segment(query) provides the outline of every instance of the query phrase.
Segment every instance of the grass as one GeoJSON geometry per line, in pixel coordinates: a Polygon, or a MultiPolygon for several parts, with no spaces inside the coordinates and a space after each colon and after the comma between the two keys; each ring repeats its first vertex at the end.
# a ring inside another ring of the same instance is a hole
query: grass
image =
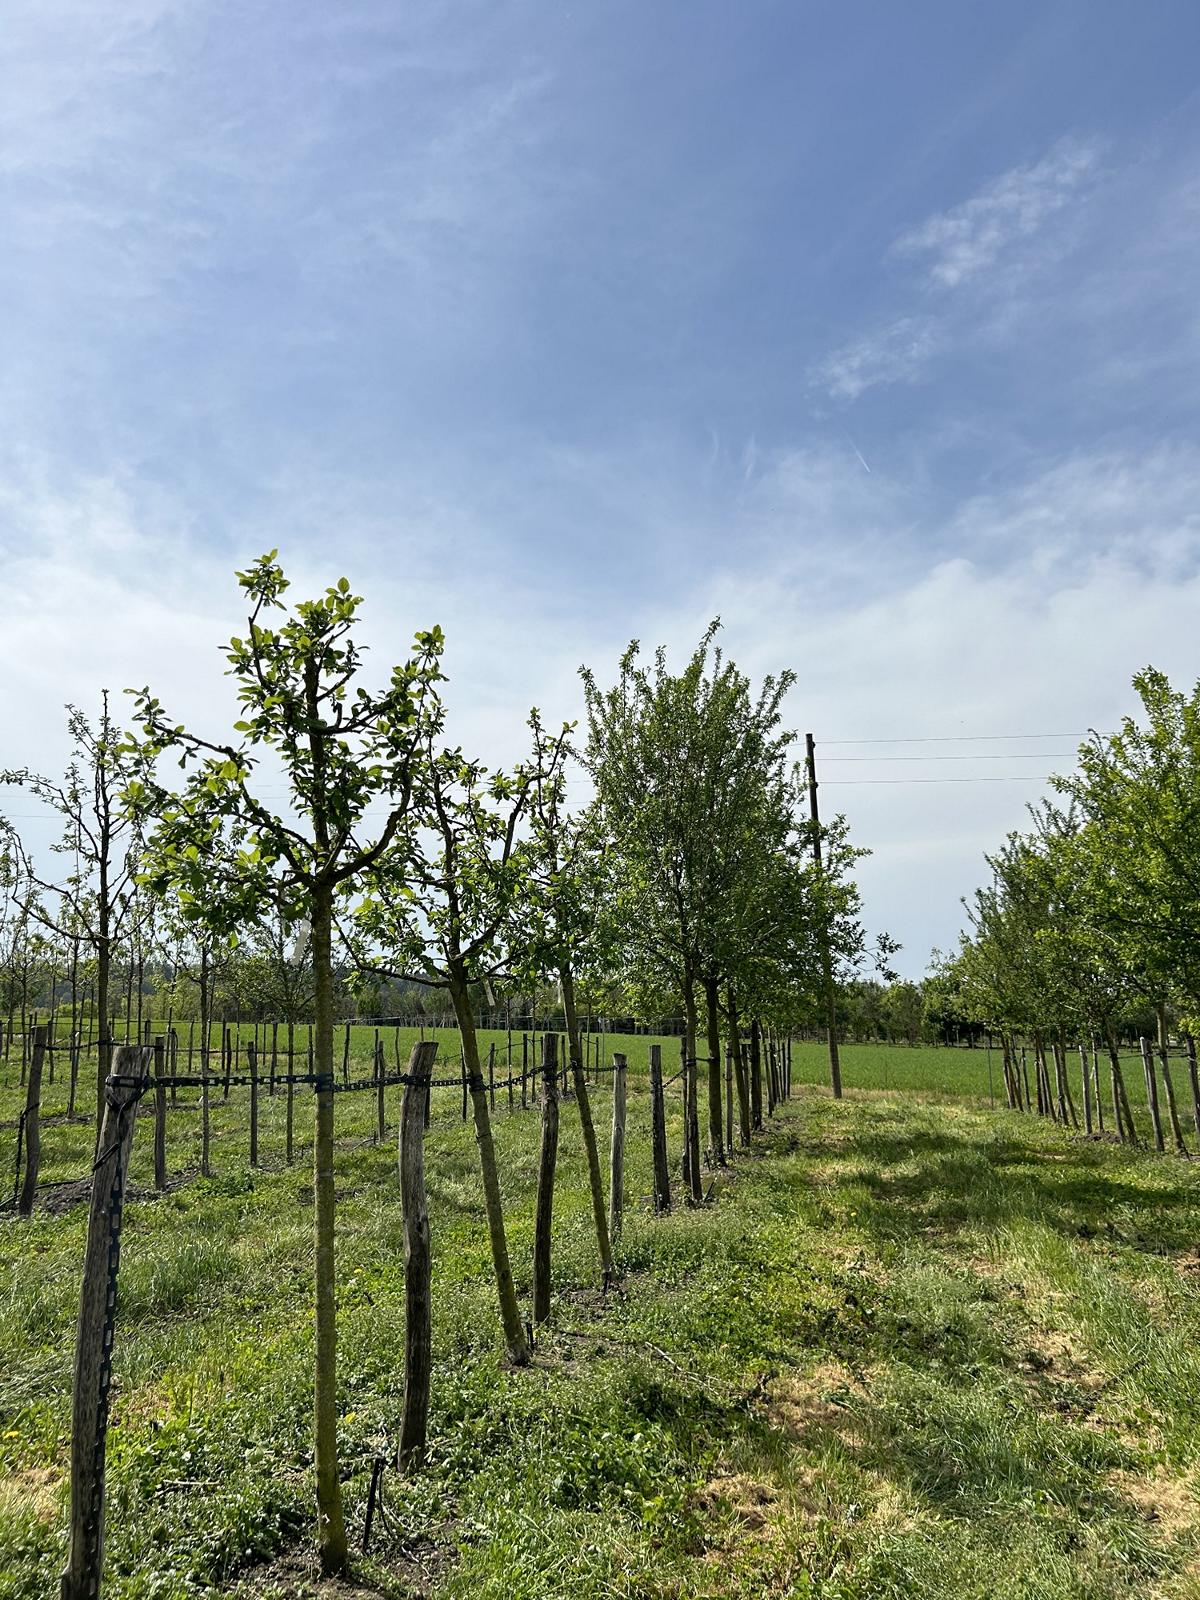
{"type": "MultiPolygon", "coordinates": [[[[388,1521],[343,1593],[483,1600],[801,1596],[831,1599],[1200,1597],[1200,1180],[1188,1164],[1075,1137],[987,1104],[984,1053],[849,1047],[842,1104],[805,1085],[701,1210],[650,1216],[648,1105],[639,1083],[648,1040],[626,1040],[633,1069],[622,1287],[601,1299],[573,1106],[565,1105],[556,1215],[554,1316],[530,1372],[507,1370],[498,1336],[472,1135],[458,1117],[456,1091],[442,1090],[427,1145],[435,1260],[435,1371],[430,1460],[420,1475],[385,1477],[388,1521]]],[[[123,1254],[109,1476],[108,1600],[271,1599],[324,1593],[309,1569],[310,1190],[307,1096],[297,1101],[297,1166],[282,1166],[282,1100],[263,1100],[263,1170],[247,1169],[244,1102],[214,1103],[214,1177],[149,1194],[149,1123],[138,1127],[123,1254]]],[[[70,1364],[85,1206],[0,1222],[0,1598],[28,1600],[55,1592],[62,1558],[70,1364]]],[[[394,1444],[403,1380],[402,1240],[392,1145],[372,1142],[373,1095],[338,1099],[340,1433],[352,1538],[360,1538],[372,1460],[394,1444]]],[[[508,1114],[500,1095],[496,1135],[519,1290],[528,1295],[537,1117],[508,1114]]],[[[86,1129],[52,1122],[45,1136],[47,1180],[75,1176],[85,1160],[86,1129]]],[[[176,1175],[196,1164],[198,1116],[181,1105],[169,1120],[169,1165],[176,1175]]],[[[816,1046],[796,1048],[796,1080],[819,1076],[816,1046]]],[[[11,1119],[19,1096],[0,1095],[0,1119],[11,1119]]],[[[610,1095],[595,1091],[602,1129],[610,1095]]]]}

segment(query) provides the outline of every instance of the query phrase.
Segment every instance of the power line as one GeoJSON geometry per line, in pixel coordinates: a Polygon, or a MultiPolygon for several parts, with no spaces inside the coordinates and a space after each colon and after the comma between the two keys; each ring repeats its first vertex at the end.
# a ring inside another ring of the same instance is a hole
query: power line
{"type": "Polygon", "coordinates": [[[1024,753],[1019,752],[930,755],[826,758],[826,764],[900,762],[930,762],[999,760],[1003,761],[1020,760],[1073,759],[1077,753],[1072,751],[1024,753]]]}
{"type": "Polygon", "coordinates": [[[928,736],[826,740],[817,740],[818,744],[825,746],[834,746],[899,743],[962,742],[983,742],[1052,739],[1070,740],[1087,738],[1090,734],[1066,733],[1029,734],[928,736]]]}
{"type": "Polygon", "coordinates": [[[918,777],[875,779],[823,780],[822,787],[837,786],[854,786],[886,784],[891,785],[902,784],[988,783],[1014,781],[1033,782],[1049,782],[1056,774],[1041,775],[1017,774],[999,776],[922,778],[918,777]]]}

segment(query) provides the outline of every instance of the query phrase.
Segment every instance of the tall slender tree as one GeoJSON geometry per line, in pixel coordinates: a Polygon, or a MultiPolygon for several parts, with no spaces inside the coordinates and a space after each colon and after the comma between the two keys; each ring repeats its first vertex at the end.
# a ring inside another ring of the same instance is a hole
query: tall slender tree
{"type": "Polygon", "coordinates": [[[229,742],[204,738],[173,722],[147,688],[136,697],[142,752],[150,761],[174,752],[190,777],[179,795],[147,782],[128,785],[129,801],[154,818],[147,881],[160,892],[172,887],[193,919],[223,934],[237,931],[272,906],[287,926],[311,928],[315,1026],[314,1255],[315,1332],[314,1419],[318,1539],[322,1569],[329,1575],[343,1569],[347,1553],[337,1455],[332,943],[335,906],[390,849],[394,872],[400,869],[414,792],[419,788],[431,728],[440,725],[440,629],[418,633],[412,659],[393,670],[387,687],[373,694],[356,682],[363,655],[352,634],[361,603],[344,577],[319,598],[290,605],[284,598],[288,583],[273,551],[237,577],[250,606],[247,635],[232,639],[226,654],[243,713],[229,742]],[[281,812],[254,785],[258,763],[265,756],[286,781],[291,811],[281,812]],[[382,801],[385,815],[370,842],[364,836],[369,809],[382,801]],[[224,847],[231,830],[245,838],[232,850],[224,847]]]}

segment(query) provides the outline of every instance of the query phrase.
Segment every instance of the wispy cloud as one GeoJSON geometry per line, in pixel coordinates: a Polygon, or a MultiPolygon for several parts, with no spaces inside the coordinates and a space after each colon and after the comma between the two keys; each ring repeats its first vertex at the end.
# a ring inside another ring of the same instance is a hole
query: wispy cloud
{"type": "Polygon", "coordinates": [[[853,401],[869,388],[879,385],[916,382],[924,373],[940,342],[935,319],[923,316],[905,316],[834,351],[813,369],[812,378],[816,386],[838,400],[853,401]]]}
{"type": "Polygon", "coordinates": [[[1037,163],[1011,169],[960,205],[930,217],[898,238],[888,257],[916,261],[922,269],[921,310],[908,311],[841,346],[813,366],[810,375],[813,387],[837,401],[852,402],[872,387],[923,380],[937,355],[953,343],[966,312],[960,295],[971,290],[970,320],[973,328],[991,324],[1014,293],[1014,283],[1024,283],[1059,252],[1046,247],[1047,224],[1069,206],[1081,200],[1098,174],[1100,151],[1098,142],[1065,138],[1037,163]]]}
{"type": "Polygon", "coordinates": [[[1038,163],[1013,169],[1000,176],[963,204],[931,217],[898,239],[893,249],[897,255],[923,260],[932,284],[952,290],[985,271],[1013,246],[1031,238],[1055,215],[1072,202],[1097,171],[1100,151],[1096,142],[1066,138],[1038,163]]]}

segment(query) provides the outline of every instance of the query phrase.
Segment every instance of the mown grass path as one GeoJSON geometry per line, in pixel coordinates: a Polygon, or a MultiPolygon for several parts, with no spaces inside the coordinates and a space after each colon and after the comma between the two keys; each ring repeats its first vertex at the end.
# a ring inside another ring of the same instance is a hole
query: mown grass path
{"type": "MultiPolygon", "coordinates": [[[[1193,1487],[1200,1437],[1200,1177],[1191,1166],[1072,1137],[969,1098],[941,1102],[859,1091],[839,1105],[805,1088],[702,1211],[650,1217],[649,1110],[639,1083],[630,1099],[629,1194],[620,1292],[600,1300],[577,1123],[565,1105],[554,1261],[559,1295],[532,1372],[508,1372],[502,1362],[472,1139],[447,1102],[428,1134],[437,1353],[428,1470],[406,1481],[386,1475],[388,1516],[353,1587],[323,1591],[307,1573],[311,1191],[307,1167],[248,1172],[232,1103],[216,1145],[218,1176],[132,1202],[127,1214],[110,1471],[108,1596],[115,1600],[354,1593],[546,1600],[550,1597],[1017,1597],[1200,1596],[1200,1512],[1193,1487]]],[[[61,1563],[67,1391],[84,1209],[0,1223],[0,1597],[52,1595],[61,1563]]],[[[360,1531],[371,1462],[394,1441],[402,1387],[403,1269],[393,1146],[370,1143],[370,1095],[339,1102],[339,1306],[343,1447],[350,1525],[360,1531]]],[[[499,1112],[497,1136],[519,1287],[528,1293],[537,1118],[499,1112]]],[[[134,1175],[144,1185],[148,1138],[139,1130],[134,1175]]],[[[83,1131],[62,1129],[61,1170],[83,1131]]],[[[277,1157],[274,1105],[263,1145],[277,1157]]]]}

